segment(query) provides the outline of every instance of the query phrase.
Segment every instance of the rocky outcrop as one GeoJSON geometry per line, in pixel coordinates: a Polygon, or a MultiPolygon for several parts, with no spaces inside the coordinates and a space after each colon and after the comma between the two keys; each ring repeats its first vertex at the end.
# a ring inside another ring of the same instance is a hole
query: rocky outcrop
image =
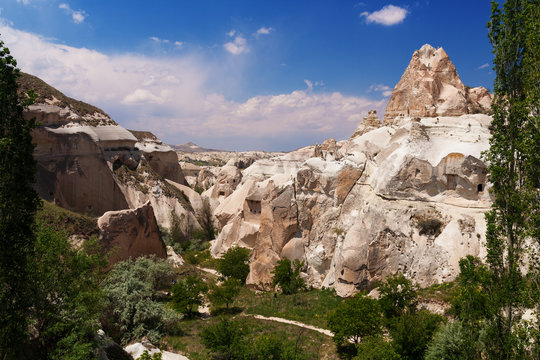
{"type": "MultiPolygon", "coordinates": [[[[310,285],[317,287],[334,287],[339,295],[348,296],[360,290],[370,290],[388,275],[400,272],[423,286],[454,279],[459,270],[459,259],[465,255],[484,256],[485,226],[484,213],[490,206],[489,185],[486,179],[486,165],[480,160],[481,154],[489,145],[491,116],[483,114],[460,113],[464,108],[448,106],[457,102],[445,100],[435,112],[418,116],[401,115],[389,124],[381,124],[373,111],[348,141],[327,140],[323,144],[298,150],[283,156],[257,161],[244,171],[241,184],[214,209],[221,231],[210,250],[216,257],[232,246],[244,246],[253,250],[247,284],[253,287],[267,288],[271,281],[273,267],[280,258],[300,259],[306,263],[302,275],[310,285]],[[443,113],[456,111],[457,116],[435,116],[439,110],[443,113]]],[[[428,65],[442,71],[436,75],[456,88],[462,86],[455,70],[442,49],[435,51],[425,49],[415,56],[428,73],[428,65]],[[424,52],[429,53],[433,60],[423,59],[424,52]]],[[[420,99],[433,99],[431,88],[427,87],[418,94],[420,99]]],[[[464,96],[464,107],[469,100],[464,96]]]]}
{"type": "Polygon", "coordinates": [[[377,128],[381,126],[381,123],[376,111],[377,110],[370,110],[367,116],[363,118],[362,122],[359,125],[351,137],[352,138],[362,135],[367,132],[377,128]]]}
{"type": "Polygon", "coordinates": [[[178,157],[175,151],[170,146],[165,144],[150,132],[129,130],[137,139],[136,148],[142,152],[151,168],[158,174],[165,178],[180,184],[186,185],[187,183],[185,179],[181,168],[179,164],[178,157]]]}
{"type": "Polygon", "coordinates": [[[99,237],[106,250],[112,251],[109,260],[109,267],[117,262],[146,255],[155,255],[161,258],[167,258],[167,250],[162,240],[155,216],[151,205],[148,203],[143,206],[136,209],[132,209],[107,212],[98,219],[98,226],[100,233],[99,237]]]}
{"type": "Polygon", "coordinates": [[[185,181],[175,152],[150,133],[144,132],[135,132],[138,138],[131,132],[118,125],[103,111],[88,104],[69,98],[37,78],[24,73],[19,79],[21,91],[32,89],[36,90],[38,97],[37,102],[25,111],[25,116],[37,118],[40,122],[39,127],[33,131],[33,140],[36,145],[34,156],[37,162],[37,181],[35,186],[41,197],[60,206],[80,213],[99,216],[108,211],[137,208],[150,201],[159,224],[166,228],[170,227],[173,217],[184,218],[187,224],[196,228],[199,226],[190,199],[185,193],[186,189],[180,189],[169,183],[164,178],[170,179],[176,183],[185,181]]]}
{"type": "Polygon", "coordinates": [[[436,49],[426,43],[420,50],[415,51],[410,62],[401,79],[394,89],[387,105],[384,120],[385,124],[392,124],[395,118],[400,116],[417,117],[456,116],[472,113],[490,113],[491,97],[485,88],[468,89],[463,85],[454,65],[445,51],[441,48],[436,49]]]}

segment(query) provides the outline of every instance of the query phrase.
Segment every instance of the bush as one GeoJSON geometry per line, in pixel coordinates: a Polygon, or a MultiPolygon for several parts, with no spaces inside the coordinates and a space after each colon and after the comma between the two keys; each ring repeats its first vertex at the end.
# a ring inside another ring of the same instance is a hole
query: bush
{"type": "Polygon", "coordinates": [[[432,236],[434,237],[438,236],[441,232],[441,228],[443,224],[439,219],[431,218],[427,218],[429,219],[422,219],[418,221],[417,225],[419,229],[419,234],[422,235],[432,236]]]}
{"type": "Polygon", "coordinates": [[[368,297],[365,294],[359,293],[353,297],[347,299],[336,307],[336,308],[328,317],[328,327],[334,334],[334,342],[339,346],[345,345],[350,341],[357,345],[364,337],[381,335],[383,319],[380,306],[376,300],[368,297]]]}
{"type": "Polygon", "coordinates": [[[187,276],[186,278],[180,281],[172,287],[172,307],[177,311],[182,313],[187,316],[192,316],[197,310],[199,305],[203,304],[204,298],[203,294],[207,291],[207,287],[204,281],[194,276],[187,276]]]}
{"type": "Polygon", "coordinates": [[[380,336],[375,336],[373,337],[368,337],[363,339],[360,344],[357,345],[357,356],[352,360],[399,360],[402,358],[395,351],[392,346],[392,344],[380,336]]]}
{"type": "Polygon", "coordinates": [[[460,321],[453,321],[439,328],[433,337],[427,349],[425,359],[428,360],[441,360],[474,359],[480,357],[468,356],[468,348],[472,339],[468,339],[460,321]]]}
{"type": "Polygon", "coordinates": [[[383,282],[379,284],[378,289],[380,293],[379,302],[386,318],[390,319],[401,315],[406,310],[414,311],[418,303],[418,287],[414,284],[402,274],[395,274],[397,275],[390,276],[383,282]]]}
{"type": "Polygon", "coordinates": [[[278,285],[283,293],[284,294],[294,294],[301,290],[305,289],[305,281],[300,277],[300,273],[304,263],[296,259],[293,264],[289,259],[285,258],[278,261],[272,272],[273,274],[273,284],[274,286],[278,285]]]}
{"type": "Polygon", "coordinates": [[[243,284],[244,284],[249,273],[249,264],[250,250],[245,248],[239,247],[232,247],[226,252],[218,262],[217,269],[221,274],[225,278],[233,278],[239,280],[243,284]]]}
{"type": "Polygon", "coordinates": [[[245,340],[245,336],[247,333],[247,329],[238,321],[231,321],[224,319],[215,324],[207,327],[201,332],[201,343],[216,354],[215,358],[220,359],[244,359],[244,356],[247,352],[247,348],[245,340]]]}
{"type": "Polygon", "coordinates": [[[105,284],[105,290],[108,301],[108,315],[104,321],[107,332],[117,341],[123,344],[147,336],[151,342],[156,342],[167,332],[173,329],[175,323],[178,319],[177,315],[160,304],[156,300],[157,291],[168,287],[174,275],[173,269],[167,262],[151,257],[141,257],[134,260],[129,260],[118,263],[108,274],[105,284]]]}
{"type": "Polygon", "coordinates": [[[439,315],[430,312],[426,310],[420,310],[416,312],[407,312],[399,317],[392,320],[388,328],[390,334],[393,340],[392,343],[395,351],[405,360],[422,359],[429,343],[434,333],[438,328],[440,324],[444,322],[445,318],[439,315]]]}

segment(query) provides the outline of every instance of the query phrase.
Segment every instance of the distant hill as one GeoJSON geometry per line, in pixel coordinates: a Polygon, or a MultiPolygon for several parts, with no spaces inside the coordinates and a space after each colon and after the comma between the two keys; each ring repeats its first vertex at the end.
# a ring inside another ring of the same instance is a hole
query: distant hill
{"type": "Polygon", "coordinates": [[[189,153],[212,152],[227,152],[224,150],[220,150],[204,148],[192,142],[188,142],[188,143],[177,145],[168,145],[170,146],[176,151],[184,152],[189,153]]]}

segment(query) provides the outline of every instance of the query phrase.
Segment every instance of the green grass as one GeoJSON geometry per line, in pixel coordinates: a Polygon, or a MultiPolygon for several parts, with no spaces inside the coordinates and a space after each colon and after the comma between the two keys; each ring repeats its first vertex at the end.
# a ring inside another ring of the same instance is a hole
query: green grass
{"type": "Polygon", "coordinates": [[[426,299],[433,299],[442,301],[449,304],[452,297],[452,293],[454,290],[454,282],[447,282],[440,284],[435,284],[431,286],[424,288],[419,289],[419,297],[426,299]]]}
{"type": "Polygon", "coordinates": [[[274,294],[273,292],[266,292],[256,293],[248,289],[244,288],[239,296],[235,301],[233,305],[244,309],[247,314],[257,314],[269,317],[271,316],[284,318],[323,328],[327,328],[326,319],[327,314],[335,308],[343,299],[337,296],[333,290],[325,289],[326,290],[315,289],[293,295],[274,294]]]}
{"type": "MultiPolygon", "coordinates": [[[[263,334],[270,333],[274,333],[283,338],[297,341],[302,352],[308,355],[309,359],[338,359],[332,339],[327,336],[314,331],[291,325],[268,321],[255,319],[241,315],[236,315],[234,319],[240,319],[249,330],[248,338],[255,338],[263,334]]],[[[172,349],[185,355],[191,360],[206,360],[212,358],[211,354],[204,346],[201,342],[199,335],[204,328],[219,321],[223,317],[211,317],[207,319],[185,319],[180,322],[180,327],[183,333],[178,336],[171,336],[164,338],[164,342],[172,349]]],[[[224,317],[231,318],[230,314],[224,317]]]]}
{"type": "Polygon", "coordinates": [[[37,221],[43,222],[44,224],[52,227],[57,231],[64,231],[69,235],[81,235],[87,237],[94,235],[98,235],[99,231],[97,225],[97,218],[76,213],[53,204],[53,203],[43,200],[43,204],[42,209],[39,210],[37,214],[37,221]]]}

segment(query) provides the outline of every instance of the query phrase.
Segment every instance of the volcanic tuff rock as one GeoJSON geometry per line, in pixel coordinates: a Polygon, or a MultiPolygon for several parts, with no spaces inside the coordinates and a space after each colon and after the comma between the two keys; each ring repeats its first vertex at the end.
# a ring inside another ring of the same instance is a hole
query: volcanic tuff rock
{"type": "Polygon", "coordinates": [[[165,180],[167,178],[175,182],[185,182],[175,152],[150,133],[134,132],[139,139],[130,132],[117,124],[103,111],[91,105],[70,98],[33,76],[25,74],[18,79],[21,93],[34,88],[38,95],[37,102],[29,107],[25,112],[26,117],[35,117],[41,123],[33,133],[33,140],[36,145],[34,156],[37,162],[37,176],[36,189],[41,197],[65,208],[81,213],[100,215],[108,211],[139,207],[150,201],[159,224],[167,229],[171,224],[171,212],[179,217],[184,216],[193,226],[198,227],[197,221],[188,197],[179,189],[165,180]]]}
{"type": "Polygon", "coordinates": [[[161,238],[160,232],[153,211],[152,207],[149,202],[141,207],[131,210],[110,211],[106,213],[98,219],[98,227],[100,231],[100,242],[104,245],[106,250],[112,250],[109,260],[109,267],[117,262],[144,255],[155,255],[161,258],[167,258],[167,250],[161,238]]]}
{"type": "Polygon", "coordinates": [[[454,116],[471,113],[490,113],[491,96],[485,88],[469,88],[464,86],[446,52],[441,48],[435,49],[426,43],[420,50],[415,51],[410,62],[401,79],[394,89],[387,105],[384,120],[385,124],[391,124],[397,116],[419,117],[454,116]]]}
{"type": "MultiPolygon", "coordinates": [[[[390,124],[378,125],[376,114],[372,112],[350,140],[337,142],[331,139],[320,145],[304,148],[275,158],[259,160],[244,171],[241,182],[231,195],[221,200],[215,211],[221,230],[210,251],[217,256],[232,246],[253,248],[248,285],[265,289],[270,285],[273,267],[280,258],[301,259],[306,263],[302,276],[314,287],[333,287],[342,296],[352,295],[359,290],[371,290],[376,282],[395,272],[400,272],[424,286],[453,279],[459,270],[459,259],[468,254],[484,256],[485,225],[484,212],[491,205],[486,180],[486,166],[480,159],[480,153],[488,147],[490,116],[483,114],[470,114],[467,107],[445,107],[454,115],[434,117],[402,115],[390,124]]],[[[454,68],[448,60],[443,67],[445,55],[441,49],[430,54],[437,60],[429,63],[440,70],[454,68]]],[[[460,85],[455,69],[444,77],[456,86],[460,85]]],[[[418,93],[419,98],[433,99],[429,88],[421,88],[429,94],[418,93]]],[[[417,58],[429,49],[424,47],[417,58]]]]}

